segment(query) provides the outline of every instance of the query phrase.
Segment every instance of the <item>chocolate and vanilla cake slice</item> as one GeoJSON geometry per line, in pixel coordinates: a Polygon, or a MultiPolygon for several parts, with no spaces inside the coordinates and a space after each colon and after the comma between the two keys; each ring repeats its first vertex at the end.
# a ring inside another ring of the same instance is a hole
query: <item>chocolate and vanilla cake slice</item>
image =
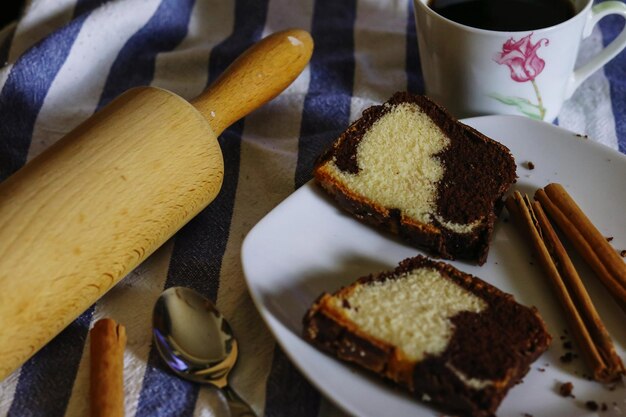
{"type": "Polygon", "coordinates": [[[426,97],[397,92],[391,99],[382,105],[370,107],[347,129],[317,161],[313,174],[318,183],[336,199],[339,205],[359,219],[400,235],[411,243],[443,258],[472,260],[482,264],[486,260],[494,224],[501,206],[501,198],[517,177],[514,159],[506,147],[456,120],[442,108],[426,97]]]}
{"type": "Polygon", "coordinates": [[[546,350],[551,340],[544,323],[535,308],[528,308],[516,302],[513,297],[476,277],[464,273],[445,263],[419,256],[402,261],[395,270],[363,277],[332,295],[325,293],[317,299],[304,318],[303,336],[315,346],[345,361],[352,362],[389,380],[408,390],[417,399],[427,402],[440,410],[454,415],[478,417],[492,416],[507,393],[528,371],[531,363],[546,350]]]}

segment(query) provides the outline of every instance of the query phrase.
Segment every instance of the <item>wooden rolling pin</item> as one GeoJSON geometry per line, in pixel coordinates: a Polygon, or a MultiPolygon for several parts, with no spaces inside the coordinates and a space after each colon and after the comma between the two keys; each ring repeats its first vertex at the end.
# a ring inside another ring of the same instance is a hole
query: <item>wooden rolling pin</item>
{"type": "Polygon", "coordinates": [[[75,129],[0,185],[0,381],[10,374],[56,335],[212,201],[220,190],[224,173],[223,160],[217,137],[225,128],[279,94],[299,75],[310,59],[313,43],[309,33],[299,30],[288,30],[271,35],[253,46],[234,62],[216,82],[190,103],[170,92],[158,88],[144,87],[129,90],[75,129]]]}

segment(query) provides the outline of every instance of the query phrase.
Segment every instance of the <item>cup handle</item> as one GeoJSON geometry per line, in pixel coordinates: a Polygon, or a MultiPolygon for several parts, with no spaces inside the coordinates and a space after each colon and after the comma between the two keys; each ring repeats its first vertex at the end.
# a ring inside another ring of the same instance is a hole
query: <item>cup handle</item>
{"type": "MultiPolygon", "coordinates": [[[[576,70],[571,77],[566,90],[565,98],[568,99],[583,81],[613,58],[626,47],[626,26],[617,37],[599,53],[587,63],[576,70]]],[[[590,17],[583,31],[583,37],[588,37],[591,33],[594,26],[604,17],[611,14],[616,14],[621,15],[626,19],[626,3],[619,1],[606,1],[596,5],[592,8],[590,17]]]]}

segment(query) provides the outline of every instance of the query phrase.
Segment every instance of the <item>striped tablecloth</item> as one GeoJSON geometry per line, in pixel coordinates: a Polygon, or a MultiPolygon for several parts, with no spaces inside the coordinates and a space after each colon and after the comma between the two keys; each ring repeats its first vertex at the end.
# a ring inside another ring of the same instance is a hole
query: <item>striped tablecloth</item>
{"type": "MultiPolygon", "coordinates": [[[[0,31],[0,181],[126,89],[143,84],[167,88],[189,99],[197,95],[242,51],[266,34],[293,26],[311,31],[316,47],[309,67],[284,94],[226,131],[219,139],[226,162],[225,184],[217,199],[157,252],[121,282],[22,367],[0,383],[0,416],[86,416],[88,400],[88,328],[99,317],[109,316],[126,325],[129,339],[125,357],[126,416],[211,416],[216,391],[180,380],[162,369],[151,341],[151,306],[162,289],[176,284],[195,288],[214,300],[231,322],[240,340],[241,358],[231,382],[259,413],[268,416],[298,416],[339,415],[290,364],[270,335],[253,306],[245,286],[239,253],[243,238],[255,223],[309,178],[313,161],[320,151],[366,107],[383,101],[397,90],[423,91],[411,2],[407,0],[303,0],[296,2],[285,0],[32,0],[20,20],[0,31]]],[[[626,53],[622,53],[602,70],[591,76],[566,104],[555,123],[626,153],[626,53]]],[[[605,18],[581,48],[580,59],[584,61],[617,35],[624,22],[618,17],[605,18]]]]}

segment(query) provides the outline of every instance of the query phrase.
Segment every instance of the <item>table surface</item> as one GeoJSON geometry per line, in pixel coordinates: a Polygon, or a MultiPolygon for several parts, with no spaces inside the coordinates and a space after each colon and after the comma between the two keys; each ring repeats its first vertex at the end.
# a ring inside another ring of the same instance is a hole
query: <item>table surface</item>
{"type": "MultiPolygon", "coordinates": [[[[305,381],[277,346],[251,303],[242,275],[240,248],[246,233],[289,194],[309,180],[314,158],[366,107],[384,101],[396,91],[424,92],[422,81],[411,2],[363,0],[337,1],[238,0],[227,2],[209,0],[31,0],[22,17],[0,31],[0,181],[4,179],[126,89],[142,84],[167,88],[190,100],[197,95],[239,54],[263,35],[294,26],[311,31],[316,45],[310,65],[288,90],[270,103],[227,130],[219,139],[226,165],[225,183],[218,198],[145,262],[130,274],[23,366],[0,383],[0,416],[85,416],[88,412],[88,330],[98,318],[111,317],[127,326],[128,344],[125,355],[125,396],[126,416],[210,416],[220,399],[215,390],[182,381],[164,369],[151,342],[151,315],[153,303],[164,288],[176,285],[192,287],[214,300],[221,311],[228,317],[240,341],[241,357],[231,380],[234,387],[263,416],[323,416],[343,415],[305,381]]],[[[626,153],[626,55],[624,51],[600,71],[591,76],[565,104],[555,124],[626,153]]],[[[581,46],[579,61],[583,63],[617,35],[623,26],[622,18],[610,17],[603,20],[581,46]]]]}

